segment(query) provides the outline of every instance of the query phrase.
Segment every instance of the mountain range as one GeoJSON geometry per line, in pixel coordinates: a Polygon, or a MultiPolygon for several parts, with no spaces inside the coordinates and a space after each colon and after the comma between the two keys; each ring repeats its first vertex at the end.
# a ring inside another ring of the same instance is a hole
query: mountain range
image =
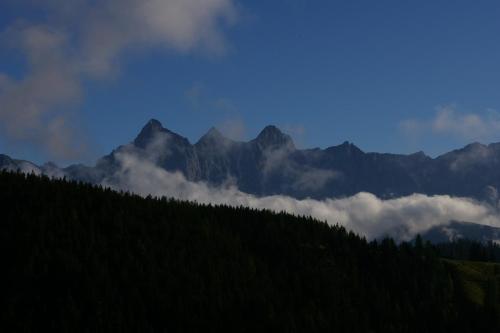
{"type": "Polygon", "coordinates": [[[490,241],[495,241],[498,245],[500,238],[500,228],[472,223],[464,222],[458,222],[454,221],[447,225],[434,226],[421,235],[422,239],[430,241],[432,243],[445,243],[451,241],[457,241],[463,239],[465,239],[483,243],[490,241]]]}
{"type": "MultiPolygon", "coordinates": [[[[118,147],[109,154],[100,158],[94,166],[76,164],[62,168],[50,162],[40,165],[24,160],[14,159],[6,155],[0,155],[0,169],[16,170],[98,184],[111,184],[120,182],[114,178],[121,171],[124,160],[120,157],[132,155],[148,161],[158,168],[171,172],[181,172],[188,181],[203,182],[215,187],[233,185],[243,192],[257,196],[284,195],[299,199],[310,198],[318,199],[347,197],[360,192],[370,192],[383,199],[396,198],[417,193],[429,195],[446,195],[472,198],[499,207],[498,190],[500,186],[500,142],[487,145],[474,143],[434,158],[428,156],[422,152],[407,155],[397,154],[365,152],[350,142],[322,149],[297,149],[291,137],[274,126],[266,126],[255,139],[245,142],[230,140],[213,127],[194,144],[184,137],[163,127],[159,120],[149,120],[133,141],[118,147]]],[[[483,242],[500,239],[500,229],[464,222],[452,222],[448,225],[434,227],[423,234],[424,238],[436,242],[448,241],[466,238],[483,242]]]]}
{"type": "Polygon", "coordinates": [[[99,183],[112,176],[119,167],[117,154],[125,152],[138,154],[152,161],[159,167],[169,171],[180,171],[189,181],[202,181],[214,186],[230,182],[244,192],[258,196],[281,194],[300,199],[305,198],[319,199],[350,196],[359,192],[369,192],[386,199],[418,193],[430,195],[440,194],[472,198],[497,204],[500,185],[500,142],[487,145],[473,143],[433,159],[422,152],[407,155],[397,154],[365,152],[350,142],[322,149],[298,149],[289,135],[283,133],[275,126],[266,126],[256,138],[247,142],[234,141],[222,135],[216,128],[212,128],[193,145],[188,139],[163,127],[159,121],[151,119],[142,129],[133,142],[119,147],[109,154],[99,159],[95,166],[87,166],[79,164],[61,168],[52,163],[39,166],[27,161],[14,159],[0,154],[0,168],[5,169],[29,171],[94,183],[99,183]]]}

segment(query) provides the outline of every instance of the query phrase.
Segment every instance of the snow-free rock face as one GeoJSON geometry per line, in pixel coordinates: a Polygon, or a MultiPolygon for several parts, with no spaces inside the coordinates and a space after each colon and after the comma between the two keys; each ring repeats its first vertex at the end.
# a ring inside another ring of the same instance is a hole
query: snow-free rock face
{"type": "Polygon", "coordinates": [[[264,128],[257,137],[253,141],[259,148],[263,150],[270,149],[288,149],[292,150],[295,149],[294,143],[289,135],[282,133],[276,126],[270,125],[264,128]]]}
{"type": "Polygon", "coordinates": [[[163,169],[183,173],[186,178],[193,181],[203,181],[215,186],[230,182],[245,192],[259,196],[281,194],[299,198],[309,197],[318,199],[348,196],[363,191],[370,192],[382,198],[391,198],[417,193],[432,195],[439,194],[470,197],[498,204],[498,191],[500,187],[500,143],[486,145],[474,143],[432,159],[422,152],[407,155],[375,153],[366,153],[349,141],[324,149],[297,149],[291,138],[274,126],[266,126],[256,138],[247,142],[232,141],[213,127],[193,145],[184,137],[163,127],[159,121],[152,119],[147,122],[138,135],[131,143],[119,147],[108,155],[101,158],[95,166],[73,165],[63,169],[51,164],[39,167],[32,163],[0,155],[0,168],[47,173],[97,183],[112,176],[120,167],[119,157],[132,152],[163,169]]]}

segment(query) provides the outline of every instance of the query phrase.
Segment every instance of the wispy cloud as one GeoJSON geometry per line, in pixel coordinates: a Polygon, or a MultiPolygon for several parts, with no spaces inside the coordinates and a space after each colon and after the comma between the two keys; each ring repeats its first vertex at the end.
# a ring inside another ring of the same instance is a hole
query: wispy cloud
{"type": "Polygon", "coordinates": [[[284,129],[282,130],[292,137],[295,144],[299,148],[304,146],[305,144],[306,129],[304,125],[300,124],[288,124],[290,123],[279,126],[284,129]]]}
{"type": "Polygon", "coordinates": [[[488,138],[500,131],[500,114],[492,110],[488,110],[485,115],[481,115],[472,113],[462,114],[457,113],[454,107],[441,107],[432,123],[432,128],[434,132],[441,134],[449,134],[468,139],[483,139],[488,138]]]}
{"type": "Polygon", "coordinates": [[[246,132],[247,132],[245,123],[241,117],[236,114],[225,119],[221,122],[217,124],[217,126],[225,136],[233,140],[237,140],[238,141],[246,139],[246,132]]]}
{"type": "Polygon", "coordinates": [[[431,119],[426,120],[416,119],[409,119],[400,123],[400,130],[405,134],[414,139],[430,134],[453,137],[460,139],[479,141],[484,140],[491,140],[497,138],[500,131],[500,113],[490,109],[481,114],[477,113],[461,113],[457,111],[455,106],[449,105],[436,108],[436,115],[431,119]]]}
{"type": "Polygon", "coordinates": [[[5,31],[2,36],[2,42],[21,50],[28,62],[29,72],[23,79],[19,80],[3,75],[2,83],[0,89],[0,122],[3,131],[11,140],[29,142],[30,144],[41,145],[54,156],[63,156],[67,158],[72,158],[79,153],[82,147],[74,144],[73,132],[67,124],[70,114],[62,111],[77,102],[81,96],[81,86],[78,76],[78,70],[76,64],[66,59],[70,56],[67,35],[46,25],[28,25],[24,23],[17,23],[5,31]]]}
{"type": "Polygon", "coordinates": [[[205,94],[204,89],[205,91],[204,85],[200,82],[195,82],[184,92],[184,96],[185,100],[191,109],[195,111],[201,111],[206,103],[205,100],[205,94]]]}
{"type": "Polygon", "coordinates": [[[227,47],[224,36],[224,27],[233,24],[237,18],[237,13],[233,0],[104,0],[100,1],[80,0],[51,0],[40,2],[21,0],[20,4],[40,7],[47,12],[48,22],[30,22],[19,20],[4,31],[0,40],[2,47],[17,48],[27,58],[28,68],[23,78],[17,79],[0,72],[0,125],[2,132],[12,140],[38,146],[46,151],[51,157],[61,159],[73,159],[84,149],[71,124],[72,115],[68,110],[74,109],[84,94],[82,83],[83,79],[99,80],[117,76],[120,68],[120,58],[125,51],[132,49],[161,48],[181,53],[200,52],[215,54],[224,53],[227,47]]]}
{"type": "Polygon", "coordinates": [[[324,188],[332,181],[338,179],[342,177],[341,173],[337,171],[325,169],[310,168],[306,168],[301,172],[297,174],[297,179],[292,185],[293,188],[297,190],[306,192],[311,191],[316,191],[320,190],[324,188]]]}
{"type": "Polygon", "coordinates": [[[192,111],[199,112],[212,113],[212,119],[219,118],[222,113],[222,119],[217,120],[212,124],[216,127],[227,137],[234,140],[244,140],[246,133],[246,125],[237,106],[230,98],[214,96],[205,83],[200,81],[195,81],[184,93],[185,100],[192,111]]]}

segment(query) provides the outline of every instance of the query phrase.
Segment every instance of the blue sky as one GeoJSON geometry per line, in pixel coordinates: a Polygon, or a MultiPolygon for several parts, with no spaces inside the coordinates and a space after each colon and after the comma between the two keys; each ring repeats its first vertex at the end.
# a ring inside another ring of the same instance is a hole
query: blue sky
{"type": "MultiPolygon", "coordinates": [[[[496,1],[303,1],[298,0],[268,1],[240,1],[220,0],[221,5],[213,10],[215,19],[200,29],[215,29],[218,36],[186,47],[173,37],[161,39],[162,43],[151,42],[153,38],[143,39],[119,50],[113,62],[117,67],[105,75],[75,74],[68,78],[78,81],[79,92],[72,102],[56,106],[57,112],[68,116],[64,126],[79,133],[78,138],[85,141],[85,152],[82,156],[52,153],[50,144],[40,144],[40,140],[3,128],[0,137],[0,151],[13,156],[39,161],[54,159],[62,162],[79,159],[89,162],[119,145],[131,141],[148,118],[157,118],[168,128],[184,135],[194,142],[214,124],[237,139],[252,139],[266,124],[274,124],[291,134],[301,147],[327,147],[349,140],[365,151],[408,153],[422,150],[433,156],[473,141],[491,142],[500,141],[500,52],[500,3],[496,1]],[[216,16],[224,6],[232,6],[231,17],[222,20],[216,16]]],[[[0,4],[0,29],[4,32],[0,41],[0,72],[12,80],[21,80],[32,71],[26,61],[26,50],[11,45],[16,35],[5,33],[21,19],[26,22],[53,26],[70,36],[64,50],[79,49],[79,31],[64,20],[57,6],[35,7],[9,2],[0,4]]],[[[11,124],[13,115],[20,115],[24,110],[19,107],[3,118],[0,104],[0,121],[11,124]]],[[[36,123],[41,126],[54,115],[50,109],[36,123]]],[[[50,135],[40,129],[40,135],[50,135]]]]}

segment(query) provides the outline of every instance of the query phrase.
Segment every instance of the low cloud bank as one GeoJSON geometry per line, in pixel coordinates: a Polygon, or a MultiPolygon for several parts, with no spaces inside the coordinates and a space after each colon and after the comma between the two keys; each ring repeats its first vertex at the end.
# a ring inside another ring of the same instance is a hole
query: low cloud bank
{"type": "Polygon", "coordinates": [[[114,154],[121,166],[115,174],[104,181],[103,185],[144,195],[165,196],[208,204],[223,204],[233,206],[245,206],[258,209],[266,209],[278,212],[283,211],[293,214],[310,216],[332,224],[339,224],[370,239],[389,235],[398,240],[408,240],[434,226],[449,224],[452,220],[465,221],[500,227],[500,216],[498,207],[466,198],[456,198],[445,195],[433,196],[417,194],[395,199],[383,200],[370,193],[359,193],[354,196],[340,199],[314,200],[310,199],[302,200],[280,195],[260,197],[241,192],[233,185],[217,188],[201,183],[189,182],[180,172],[172,173],[156,166],[154,161],[141,158],[136,154],[123,151],[114,154]]]}

